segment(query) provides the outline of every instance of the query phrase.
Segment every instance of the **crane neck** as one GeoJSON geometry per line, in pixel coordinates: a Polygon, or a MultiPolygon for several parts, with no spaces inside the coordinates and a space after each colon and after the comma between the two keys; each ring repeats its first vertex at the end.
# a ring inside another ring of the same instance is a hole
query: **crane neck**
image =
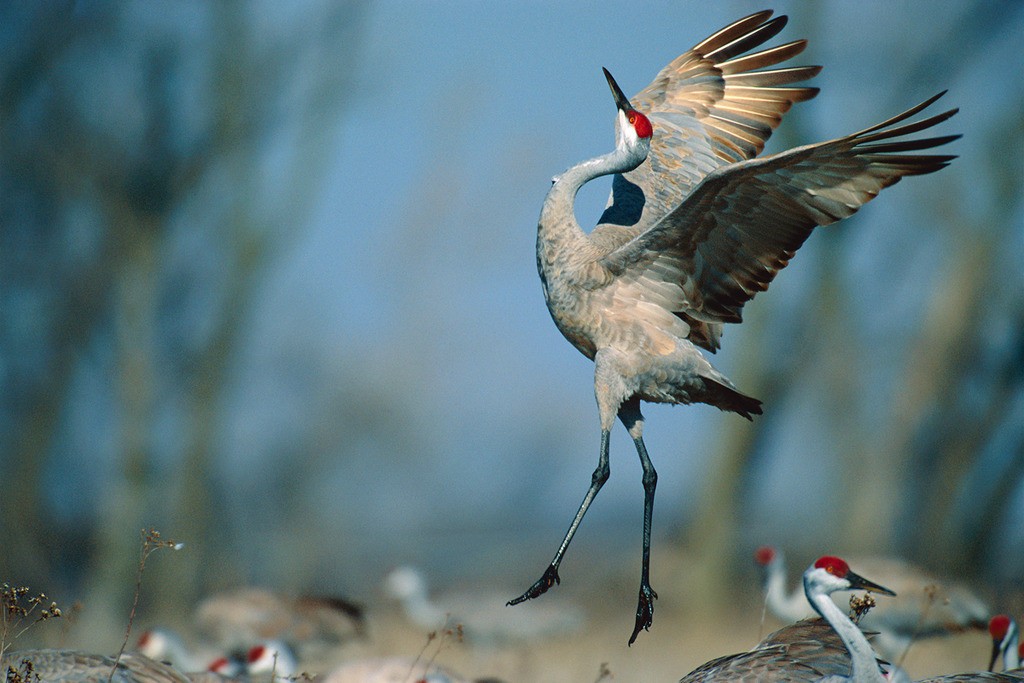
{"type": "Polygon", "coordinates": [[[809,616],[807,600],[801,586],[795,586],[793,590],[787,593],[786,582],[786,569],[784,557],[778,551],[776,557],[765,566],[765,595],[768,606],[777,617],[785,621],[797,621],[809,616]]]}
{"type": "Polygon", "coordinates": [[[1010,670],[1020,668],[1020,657],[1018,648],[1019,642],[1019,630],[1016,622],[1011,620],[1010,629],[1005,639],[1003,652],[1004,670],[1010,670]]]}
{"type": "Polygon", "coordinates": [[[413,623],[426,628],[440,628],[444,626],[448,618],[448,612],[431,601],[424,581],[418,580],[405,586],[397,596],[402,608],[406,615],[413,623]]]}
{"type": "Polygon", "coordinates": [[[556,260],[567,252],[579,254],[582,249],[585,253],[586,236],[575,217],[574,209],[576,194],[589,181],[610,174],[627,172],[636,168],[648,157],[650,139],[642,139],[631,145],[621,145],[610,153],[587,160],[571,167],[554,179],[543,206],[538,226],[538,258],[542,269],[545,262],[556,260]]]}
{"type": "Polygon", "coordinates": [[[836,604],[827,593],[814,589],[805,579],[804,586],[807,599],[818,614],[828,622],[846,646],[851,656],[852,675],[849,680],[853,683],[887,683],[886,679],[880,671],[875,653],[863,632],[848,617],[836,604]]]}

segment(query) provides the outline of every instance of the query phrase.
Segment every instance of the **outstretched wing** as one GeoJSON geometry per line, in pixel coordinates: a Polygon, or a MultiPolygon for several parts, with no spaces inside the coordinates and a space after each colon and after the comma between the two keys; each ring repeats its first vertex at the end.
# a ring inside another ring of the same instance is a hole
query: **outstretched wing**
{"type": "Polygon", "coordinates": [[[674,209],[704,177],[720,166],[755,157],[793,103],[814,97],[819,89],[810,87],[795,87],[788,85],[811,78],[822,70],[818,65],[753,71],[778,64],[802,52],[807,43],[802,39],[745,56],[741,55],[776,36],[788,22],[784,15],[771,20],[771,10],[750,15],[716,32],[662,69],[652,83],[630,100],[634,107],[648,115],[655,128],[649,158],[634,171],[614,176],[611,200],[592,236],[595,242],[610,250],[645,230],[674,209]]]}
{"type": "Polygon", "coordinates": [[[687,318],[708,323],[740,322],[742,306],[758,292],[765,290],[816,226],[832,223],[855,213],[865,203],[904,176],[930,173],[946,166],[955,156],[905,153],[937,147],[961,136],[955,135],[914,140],[891,139],[927,129],[955,115],[955,109],[915,122],[893,127],[920,112],[945,93],[940,94],[880,124],[845,137],[727,166],[710,174],[688,198],[647,231],[607,255],[601,262],[633,298],[653,300],[687,318]]]}

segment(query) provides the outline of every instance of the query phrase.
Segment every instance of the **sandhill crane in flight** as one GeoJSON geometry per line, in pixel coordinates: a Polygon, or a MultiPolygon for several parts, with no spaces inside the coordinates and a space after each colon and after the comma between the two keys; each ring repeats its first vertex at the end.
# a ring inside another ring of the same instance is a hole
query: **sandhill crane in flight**
{"type": "Polygon", "coordinates": [[[815,227],[844,219],[904,176],[934,172],[946,166],[953,156],[910,153],[948,143],[957,135],[913,140],[893,139],[930,128],[956,114],[955,110],[897,126],[933,103],[938,95],[892,118],[854,134],[759,159],[754,159],[791,104],[813,98],[818,89],[792,85],[818,74],[820,66],[767,69],[800,53],[807,43],[801,40],[744,55],[780,32],[787,20],[766,10],[732,23],[671,62],[631,101],[605,70],[618,109],[615,150],[572,167],[554,179],[542,208],[537,232],[537,261],[545,299],[556,326],[575,347],[595,363],[595,389],[601,429],[599,459],[588,490],[555,555],[540,579],[510,604],[537,597],[559,582],[558,567],[587,509],[609,476],[608,447],[610,431],[617,415],[634,441],[643,468],[644,504],[642,566],[636,620],[630,643],[652,623],[654,593],[649,582],[650,531],[657,476],[642,439],[641,400],[675,404],[704,403],[748,417],[761,413],[761,402],[741,392],[699,352],[717,350],[723,324],[740,322],[743,305],[770,284],[815,227]],[[598,225],[588,236],[574,218],[575,195],[587,181],[614,173],[610,202],[598,225]]]}
{"type": "MultiPolygon", "coordinates": [[[[851,560],[859,567],[897,592],[898,599],[884,601],[868,612],[860,622],[860,627],[879,632],[872,644],[884,657],[894,660],[900,659],[914,639],[944,636],[969,630],[980,630],[986,627],[990,610],[984,601],[965,586],[939,579],[925,570],[898,559],[877,557],[851,560]]],[[[762,546],[754,552],[755,562],[764,569],[765,603],[775,616],[785,622],[804,618],[813,614],[800,585],[787,595],[785,558],[783,552],[771,546],[762,546]]]]}

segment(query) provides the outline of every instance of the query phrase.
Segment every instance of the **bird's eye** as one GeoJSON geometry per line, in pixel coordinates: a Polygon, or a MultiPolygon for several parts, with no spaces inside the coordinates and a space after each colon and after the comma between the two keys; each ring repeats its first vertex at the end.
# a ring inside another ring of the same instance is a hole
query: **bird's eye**
{"type": "Polygon", "coordinates": [[[636,120],[636,117],[635,113],[630,113],[628,116],[628,121],[631,125],[635,124],[636,120]]]}

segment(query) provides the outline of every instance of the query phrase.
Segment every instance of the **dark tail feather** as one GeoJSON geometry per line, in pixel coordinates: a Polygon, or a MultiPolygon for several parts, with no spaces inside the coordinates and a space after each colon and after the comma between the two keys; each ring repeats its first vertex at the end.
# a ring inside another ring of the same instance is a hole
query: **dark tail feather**
{"type": "Polygon", "coordinates": [[[734,412],[751,421],[754,414],[761,415],[762,411],[760,400],[744,394],[729,386],[710,378],[702,377],[707,391],[707,397],[706,402],[724,411],[734,412]]]}

